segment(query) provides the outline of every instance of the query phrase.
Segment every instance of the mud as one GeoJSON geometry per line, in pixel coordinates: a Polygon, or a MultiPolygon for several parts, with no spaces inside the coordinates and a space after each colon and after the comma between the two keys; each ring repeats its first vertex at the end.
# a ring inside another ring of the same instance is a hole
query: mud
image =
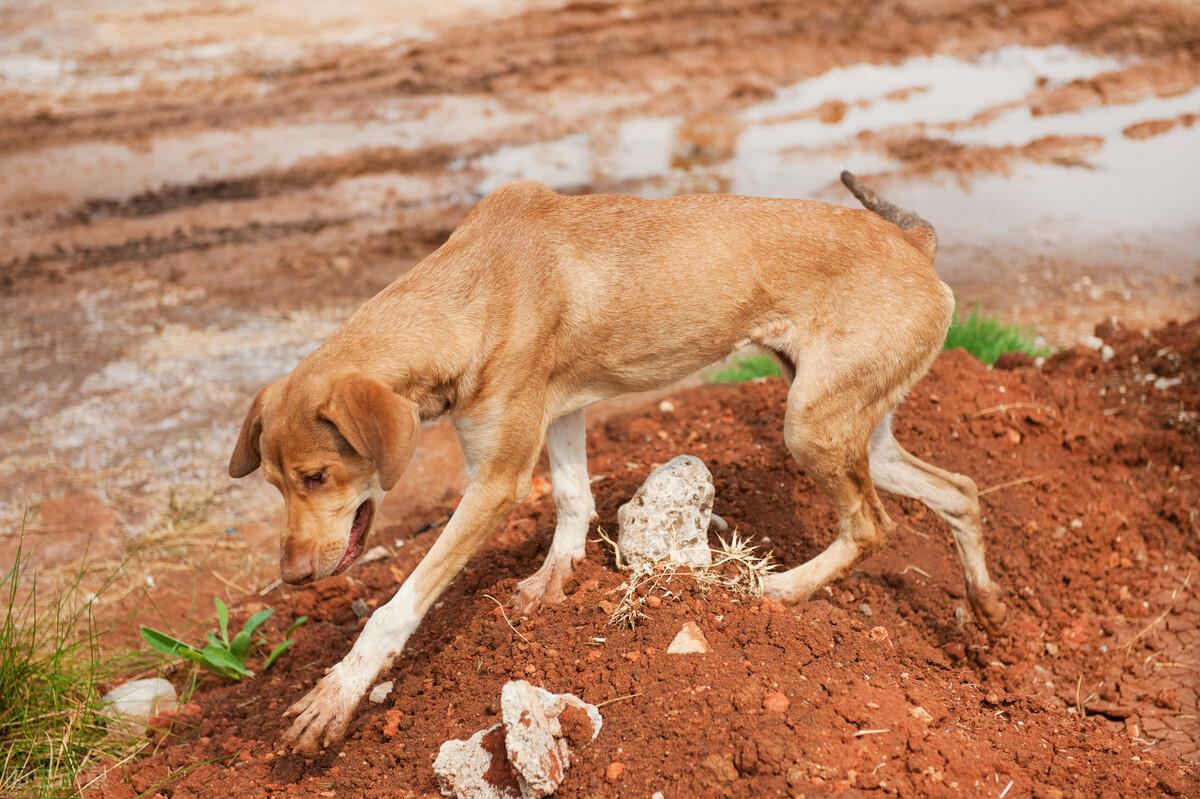
{"type": "MultiPolygon", "coordinates": [[[[1011,614],[1003,638],[990,643],[968,614],[959,566],[943,525],[917,502],[884,498],[900,528],[892,545],[812,602],[791,608],[719,591],[701,592],[685,577],[674,581],[633,631],[608,626],[606,609],[621,578],[606,547],[592,540],[565,602],[508,625],[490,596],[506,598],[543,555],[553,529],[552,501],[543,490],[522,505],[438,603],[389,675],[396,687],[383,707],[363,703],[345,742],[310,762],[276,751],[283,710],[343,654],[360,626],[349,606],[354,597],[383,602],[433,541],[436,531],[409,536],[423,518],[378,534],[407,540],[394,561],[372,564],[304,590],[279,589],[267,600],[315,618],[299,632],[296,650],[269,675],[235,686],[205,678],[192,700],[202,709],[195,720],[179,721],[154,755],[123,768],[98,795],[123,796],[182,769],[154,790],[171,797],[208,796],[216,783],[230,796],[436,796],[430,761],[440,743],[496,721],[499,685],[517,677],[603,705],[605,730],[568,773],[559,796],[813,796],[869,791],[902,796],[1000,795],[1044,796],[1191,795],[1200,790],[1196,663],[1197,580],[1196,473],[1200,460],[1194,429],[1179,429],[1171,408],[1198,409],[1193,363],[1200,348],[1200,320],[1145,336],[1104,330],[1118,355],[1107,362],[1086,347],[1057,357],[1042,371],[1027,365],[991,371],[959,351],[945,354],[899,410],[897,436],[914,453],[979,481],[992,571],[1005,590],[1011,614]],[[1168,363],[1187,377],[1156,402],[1110,390],[1151,369],[1169,377],[1168,363]],[[698,623],[713,649],[708,655],[670,656],[663,650],[686,621],[698,623]]],[[[789,566],[817,553],[831,537],[832,510],[782,448],[781,431],[785,385],[772,379],[734,387],[703,387],[673,394],[673,413],[650,408],[619,414],[590,429],[589,446],[601,527],[613,531],[616,511],[655,465],[682,451],[695,452],[712,468],[718,492],[713,510],[789,566]]]]}

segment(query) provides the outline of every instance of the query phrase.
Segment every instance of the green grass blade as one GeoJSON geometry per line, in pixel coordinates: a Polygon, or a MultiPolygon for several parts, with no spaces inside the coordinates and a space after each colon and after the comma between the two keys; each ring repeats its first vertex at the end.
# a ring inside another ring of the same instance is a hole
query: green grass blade
{"type": "Polygon", "coordinates": [[[709,381],[715,383],[738,383],[765,377],[774,377],[781,376],[782,372],[777,361],[770,355],[763,353],[757,353],[751,355],[735,358],[733,364],[724,367],[716,371],[709,376],[709,381]]]}
{"type": "Polygon", "coordinates": [[[977,305],[966,318],[955,318],[948,329],[944,346],[945,350],[962,349],[986,364],[991,365],[1002,355],[1008,353],[1023,353],[1034,357],[1049,354],[1046,348],[1039,346],[1035,340],[1018,328],[1004,323],[996,317],[983,316],[977,305]]]}
{"type": "Polygon", "coordinates": [[[254,614],[247,620],[243,626],[242,632],[251,635],[264,623],[273,615],[274,611],[269,607],[254,614]]]}
{"type": "Polygon", "coordinates": [[[222,641],[227,648],[230,644],[228,634],[228,622],[229,614],[228,609],[224,602],[218,597],[214,597],[214,600],[219,628],[222,641]]]}
{"type": "Polygon", "coordinates": [[[268,670],[280,656],[293,646],[294,641],[289,638],[278,645],[270,652],[264,663],[262,668],[264,672],[268,670]]]}
{"type": "Polygon", "coordinates": [[[308,621],[308,616],[300,616],[294,620],[292,624],[287,628],[284,635],[285,639],[290,638],[291,634],[297,629],[308,621]]]}
{"type": "Polygon", "coordinates": [[[188,644],[159,631],[144,626],[140,628],[141,638],[154,649],[167,655],[187,658],[198,662],[200,658],[200,651],[188,644]]]}
{"type": "Polygon", "coordinates": [[[254,675],[244,665],[236,660],[229,651],[221,645],[219,641],[215,643],[211,642],[201,651],[203,665],[215,672],[230,679],[239,680],[243,677],[249,677],[254,675]]]}

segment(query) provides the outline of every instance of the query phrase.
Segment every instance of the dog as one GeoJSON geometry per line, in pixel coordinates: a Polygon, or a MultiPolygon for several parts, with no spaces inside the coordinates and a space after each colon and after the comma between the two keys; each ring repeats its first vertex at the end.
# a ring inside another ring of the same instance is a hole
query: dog
{"type": "Polygon", "coordinates": [[[778,355],[790,383],[784,426],[785,446],[834,505],[839,521],[835,540],[812,560],[768,578],[765,593],[785,603],[800,603],[886,544],[894,529],[875,488],[920,500],[949,524],[964,571],[968,598],[980,625],[996,635],[1006,608],[985,564],[977,489],[972,479],[931,466],[905,451],[891,433],[891,413],[940,352],[954,308],[953,294],[933,270],[938,240],[929,222],[884,200],[850,173],[841,179],[868,211],[811,201],[700,194],[656,200],[610,195],[564,196],[532,181],[507,184],[480,201],[443,245],[365,304],[289,374],[259,391],[245,417],[228,467],[231,477],[244,477],[259,467],[284,496],[286,523],[281,535],[281,578],[297,585],[341,572],[361,553],[381,499],[402,478],[420,422],[447,414],[458,432],[467,464],[469,485],[444,531],[390,601],[375,611],[351,649],[287,714],[296,718],[283,739],[299,753],[312,754],[340,740],[362,696],[400,653],[431,605],[514,506],[530,492],[532,473],[544,442],[548,451],[557,524],[544,563],[517,588],[513,605],[521,614],[563,599],[563,585],[582,556],[594,511],[585,451],[584,407],[612,395],[663,387],[752,342],[778,355]]]}

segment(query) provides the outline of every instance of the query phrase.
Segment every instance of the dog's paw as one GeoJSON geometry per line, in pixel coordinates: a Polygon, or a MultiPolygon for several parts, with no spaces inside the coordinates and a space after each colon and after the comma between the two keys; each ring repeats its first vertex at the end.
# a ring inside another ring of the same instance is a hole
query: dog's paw
{"type": "Polygon", "coordinates": [[[342,738],[363,694],[362,688],[346,680],[341,676],[339,668],[335,667],[331,672],[321,679],[313,689],[285,712],[285,716],[294,716],[295,720],[290,728],[284,735],[283,742],[299,754],[314,755],[342,738]]]}
{"type": "Polygon", "coordinates": [[[529,615],[542,605],[560,603],[565,600],[564,585],[565,581],[570,578],[573,572],[573,561],[569,558],[562,559],[548,559],[538,571],[519,583],[511,601],[511,606],[516,615],[529,615]]]}
{"type": "Polygon", "coordinates": [[[983,628],[990,639],[998,639],[1002,634],[1005,621],[1007,617],[1007,605],[999,599],[999,592],[996,588],[989,591],[972,591],[968,586],[968,601],[977,620],[983,628]]]}

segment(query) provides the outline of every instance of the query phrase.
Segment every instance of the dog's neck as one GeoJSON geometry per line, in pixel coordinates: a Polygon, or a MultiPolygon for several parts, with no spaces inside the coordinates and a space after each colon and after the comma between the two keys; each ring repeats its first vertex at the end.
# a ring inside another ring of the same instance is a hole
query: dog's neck
{"type": "Polygon", "coordinates": [[[356,371],[381,382],[414,403],[422,420],[432,419],[453,410],[472,393],[474,368],[481,345],[482,330],[477,323],[479,315],[471,312],[470,303],[455,297],[455,292],[432,292],[420,290],[419,276],[410,272],[386,288],[362,306],[310,357],[327,370],[333,363],[342,369],[356,371]]]}

